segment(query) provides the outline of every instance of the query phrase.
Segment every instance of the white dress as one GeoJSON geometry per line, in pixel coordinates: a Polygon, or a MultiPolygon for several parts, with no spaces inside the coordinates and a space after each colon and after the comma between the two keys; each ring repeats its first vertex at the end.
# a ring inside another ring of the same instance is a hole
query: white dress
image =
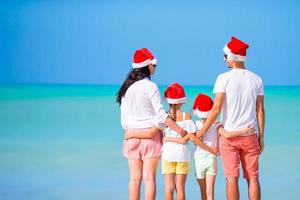
{"type": "MultiPolygon", "coordinates": [[[[162,159],[165,160],[172,162],[190,162],[191,158],[189,149],[188,144],[181,144],[173,142],[166,142],[163,144],[162,153],[162,159]]],[[[189,133],[194,133],[196,132],[196,128],[195,124],[192,119],[186,120],[185,119],[185,113],[183,113],[183,120],[181,121],[176,122],[177,124],[178,125],[189,133]]],[[[164,136],[171,137],[179,138],[182,137],[181,135],[169,128],[166,128],[163,132],[164,136]]]]}

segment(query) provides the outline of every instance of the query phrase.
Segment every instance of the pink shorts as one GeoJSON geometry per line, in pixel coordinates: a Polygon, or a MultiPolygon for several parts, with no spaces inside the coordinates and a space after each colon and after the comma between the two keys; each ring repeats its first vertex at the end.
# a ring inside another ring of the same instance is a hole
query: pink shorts
{"type": "Polygon", "coordinates": [[[162,147],[162,138],[161,134],[156,134],[156,136],[152,139],[138,139],[134,138],[126,140],[124,140],[123,145],[123,155],[128,158],[130,159],[134,159],[143,160],[149,158],[161,157],[162,147]]]}
{"type": "Polygon", "coordinates": [[[234,177],[239,177],[239,171],[240,161],[242,165],[244,178],[248,179],[251,178],[258,177],[259,173],[258,172],[259,145],[257,134],[253,134],[253,135],[228,139],[224,138],[225,137],[220,137],[219,146],[221,157],[225,178],[229,178],[234,177]]]}

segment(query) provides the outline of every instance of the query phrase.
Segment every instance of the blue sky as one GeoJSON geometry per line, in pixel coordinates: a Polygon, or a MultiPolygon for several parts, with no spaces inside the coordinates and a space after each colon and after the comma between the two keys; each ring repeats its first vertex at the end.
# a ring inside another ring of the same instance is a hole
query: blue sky
{"type": "Polygon", "coordinates": [[[0,84],[41,83],[92,84],[121,84],[131,68],[132,56],[135,49],[145,47],[150,48],[159,61],[157,72],[153,78],[158,84],[168,84],[176,81],[188,85],[213,85],[218,74],[227,70],[223,60],[222,48],[233,35],[250,44],[246,64],[247,68],[253,71],[262,77],[266,85],[300,85],[300,1],[267,1],[218,1],[195,1],[120,1],[108,0],[104,1],[80,0],[69,1],[63,0],[12,0],[10,1],[0,1],[0,84]]]}

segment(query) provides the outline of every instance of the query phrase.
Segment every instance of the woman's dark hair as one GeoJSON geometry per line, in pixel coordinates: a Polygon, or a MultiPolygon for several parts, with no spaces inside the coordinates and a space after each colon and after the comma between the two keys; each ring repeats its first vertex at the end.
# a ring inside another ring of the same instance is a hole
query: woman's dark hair
{"type": "Polygon", "coordinates": [[[127,77],[120,88],[117,94],[116,95],[116,101],[120,106],[121,104],[121,102],[122,98],[125,94],[127,90],[131,85],[137,81],[141,80],[147,77],[148,78],[150,79],[150,71],[148,66],[144,66],[146,67],[132,69],[128,74],[127,77]]]}

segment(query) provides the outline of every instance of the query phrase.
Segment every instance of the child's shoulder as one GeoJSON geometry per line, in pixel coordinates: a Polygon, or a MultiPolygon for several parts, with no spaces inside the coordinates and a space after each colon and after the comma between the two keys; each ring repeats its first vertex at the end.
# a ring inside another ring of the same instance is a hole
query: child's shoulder
{"type": "Polygon", "coordinates": [[[189,113],[185,113],[185,119],[188,120],[192,119],[191,114],[189,113]]]}
{"type": "Polygon", "coordinates": [[[191,120],[192,118],[190,114],[190,113],[185,112],[178,110],[177,113],[177,120],[175,121],[178,121],[191,120]]]}

